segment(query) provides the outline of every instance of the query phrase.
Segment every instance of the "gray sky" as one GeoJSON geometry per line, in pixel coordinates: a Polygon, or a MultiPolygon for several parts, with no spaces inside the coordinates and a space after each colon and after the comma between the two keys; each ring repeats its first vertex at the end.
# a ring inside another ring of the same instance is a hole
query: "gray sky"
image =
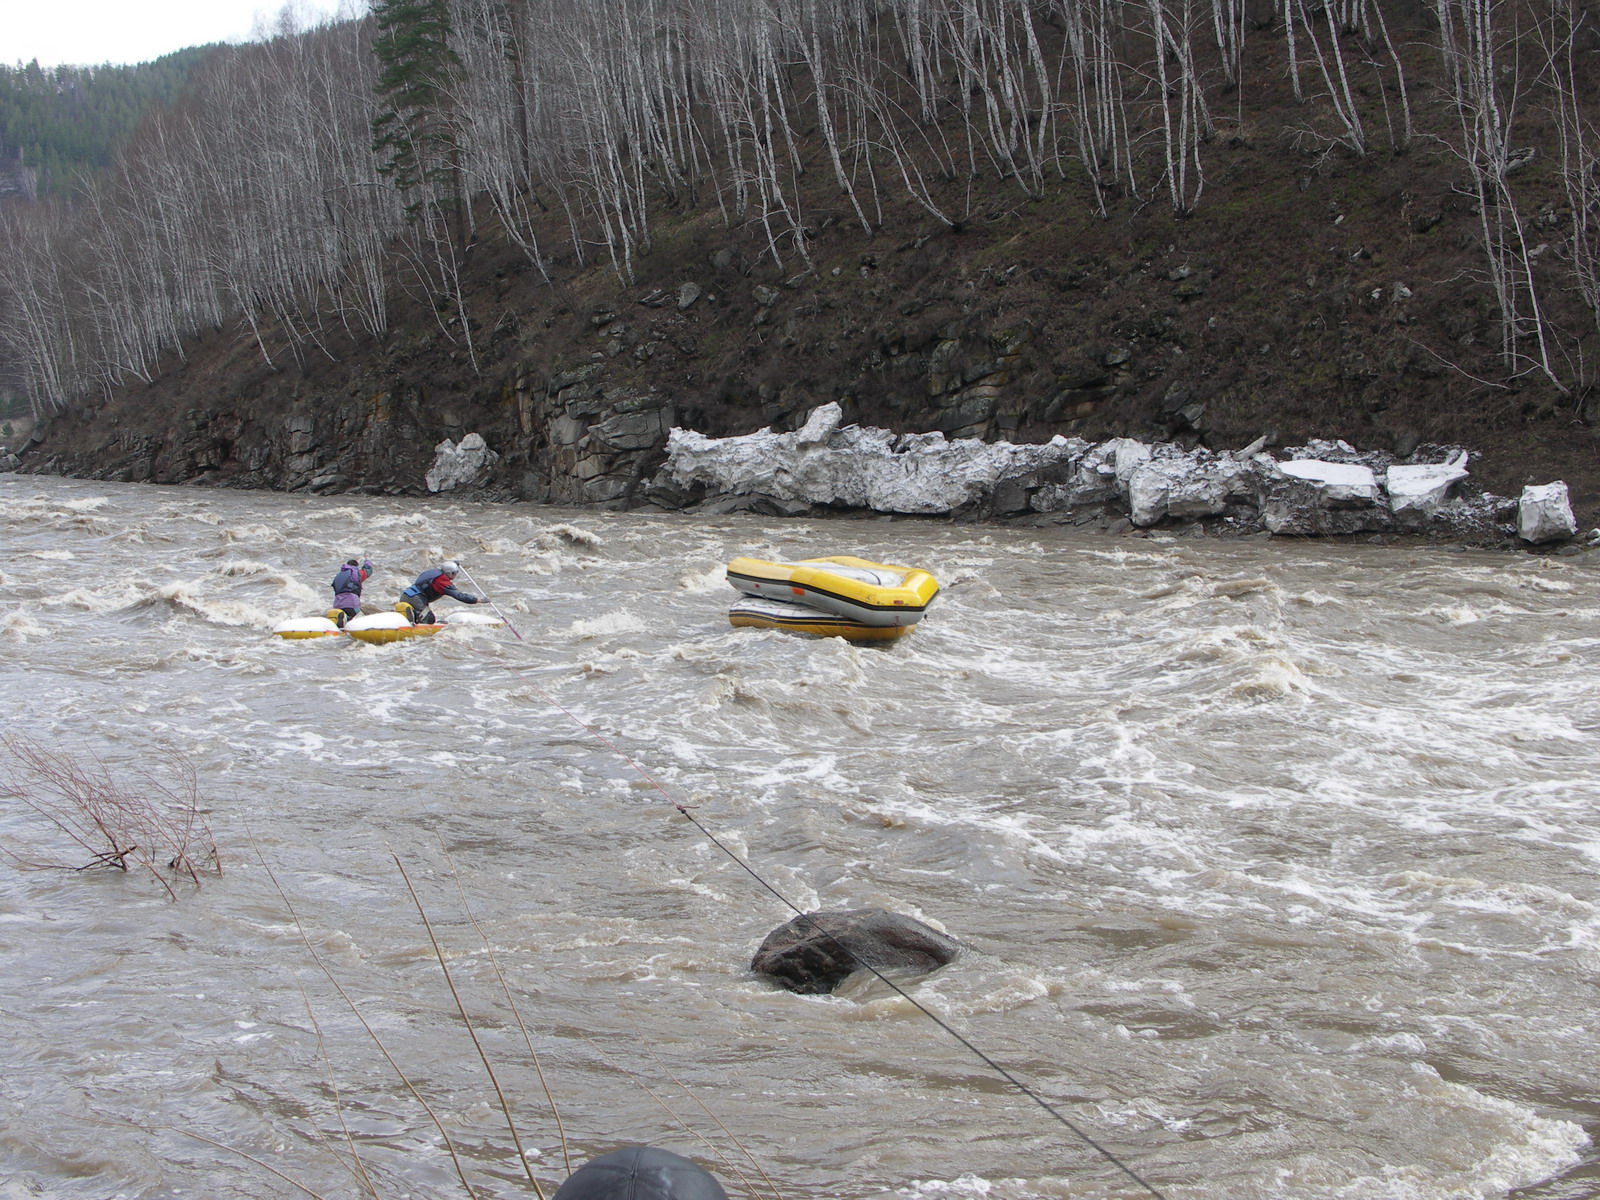
{"type": "MultiPolygon", "coordinates": [[[[147,61],[179,49],[208,42],[249,40],[254,35],[276,29],[283,0],[84,0],[0,0],[0,64],[10,66],[37,58],[42,66],[69,64],[133,63],[147,61]]],[[[302,26],[337,15],[342,2],[347,16],[366,8],[349,0],[295,0],[292,5],[302,26]]]]}

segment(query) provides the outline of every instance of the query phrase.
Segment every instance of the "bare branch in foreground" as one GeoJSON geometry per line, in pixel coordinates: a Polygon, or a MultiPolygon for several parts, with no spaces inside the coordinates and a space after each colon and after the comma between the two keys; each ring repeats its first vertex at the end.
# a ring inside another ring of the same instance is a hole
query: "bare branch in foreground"
{"type": "Polygon", "coordinates": [[[198,888],[202,875],[223,875],[220,856],[202,807],[197,773],[189,758],[171,749],[158,759],[165,767],[166,779],[152,771],[134,770],[125,781],[117,778],[98,758],[49,749],[27,737],[10,733],[0,740],[9,767],[0,778],[0,800],[11,800],[82,851],[88,861],[72,862],[65,851],[47,851],[42,858],[2,845],[0,851],[24,868],[84,871],[99,868],[146,871],[176,900],[175,882],[187,881],[198,888]]]}

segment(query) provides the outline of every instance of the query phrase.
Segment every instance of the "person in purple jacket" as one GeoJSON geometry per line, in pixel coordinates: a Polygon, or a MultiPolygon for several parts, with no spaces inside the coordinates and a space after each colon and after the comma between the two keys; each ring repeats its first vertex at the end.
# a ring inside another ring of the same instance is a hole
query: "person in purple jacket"
{"type": "Polygon", "coordinates": [[[346,621],[360,615],[362,611],[361,593],[363,584],[373,571],[373,563],[369,560],[362,561],[351,557],[341,567],[331,584],[334,595],[333,606],[341,615],[332,619],[342,628],[346,621]]]}

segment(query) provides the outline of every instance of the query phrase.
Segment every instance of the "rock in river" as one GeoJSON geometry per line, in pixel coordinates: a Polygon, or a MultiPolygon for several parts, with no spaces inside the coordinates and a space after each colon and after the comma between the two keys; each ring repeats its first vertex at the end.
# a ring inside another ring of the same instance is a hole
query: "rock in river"
{"type": "Polygon", "coordinates": [[[802,994],[830,993],[858,969],[930,971],[953,960],[962,949],[957,941],[910,917],[880,909],[861,909],[811,913],[796,918],[768,934],[750,963],[753,971],[770,976],[790,990],[802,994]]]}

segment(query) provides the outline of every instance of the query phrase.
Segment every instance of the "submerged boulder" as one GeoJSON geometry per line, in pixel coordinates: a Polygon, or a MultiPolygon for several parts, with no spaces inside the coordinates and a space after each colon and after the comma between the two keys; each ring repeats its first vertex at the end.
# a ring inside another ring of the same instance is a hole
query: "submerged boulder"
{"type": "Polygon", "coordinates": [[[962,948],[957,941],[910,917],[879,908],[810,913],[796,918],[768,934],[751,961],[752,970],[773,978],[788,990],[803,994],[830,993],[859,969],[931,971],[953,960],[962,948]]]}
{"type": "Polygon", "coordinates": [[[634,1146],[611,1152],[588,1161],[567,1179],[554,1194],[554,1200],[728,1200],[725,1191],[713,1176],[689,1159],[668,1150],[644,1146],[634,1146]]]}

